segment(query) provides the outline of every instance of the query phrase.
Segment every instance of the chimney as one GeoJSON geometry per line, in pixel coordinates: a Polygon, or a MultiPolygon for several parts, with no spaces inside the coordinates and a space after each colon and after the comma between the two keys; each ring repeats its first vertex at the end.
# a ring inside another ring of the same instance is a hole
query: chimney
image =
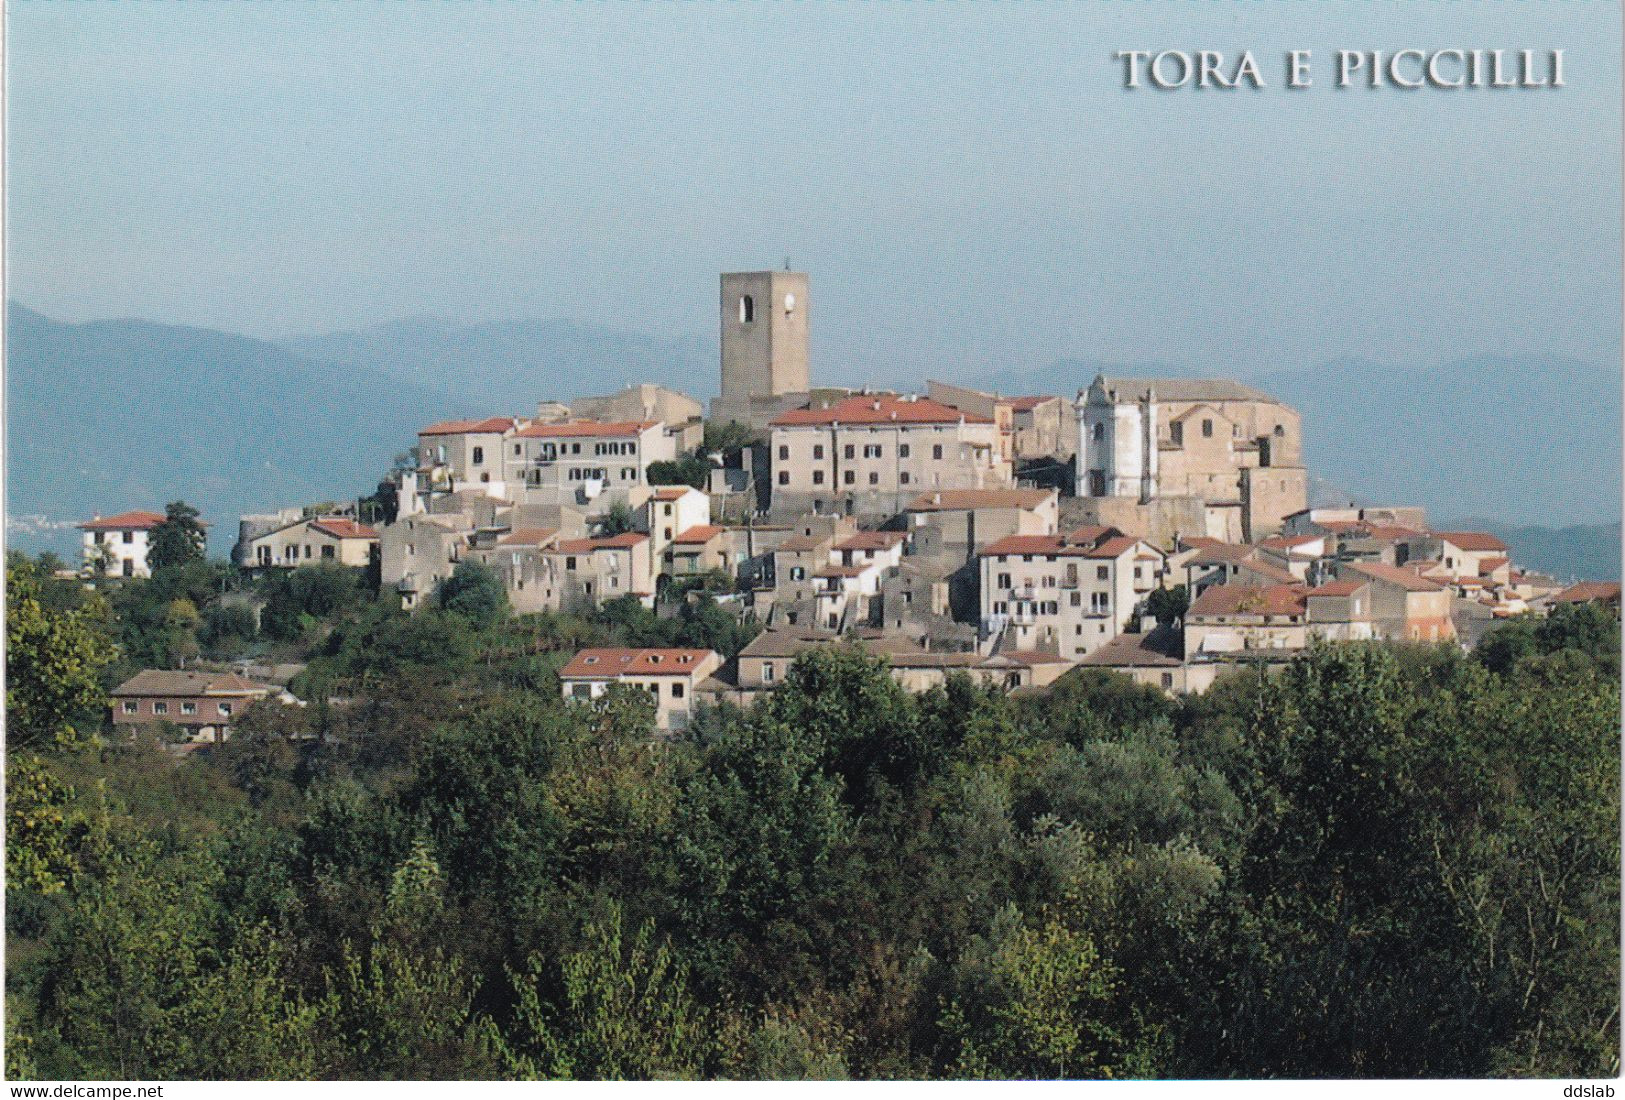
{"type": "Polygon", "coordinates": [[[942,500],[941,493],[939,492],[934,492],[932,496],[932,503],[935,505],[940,505],[942,500]]]}

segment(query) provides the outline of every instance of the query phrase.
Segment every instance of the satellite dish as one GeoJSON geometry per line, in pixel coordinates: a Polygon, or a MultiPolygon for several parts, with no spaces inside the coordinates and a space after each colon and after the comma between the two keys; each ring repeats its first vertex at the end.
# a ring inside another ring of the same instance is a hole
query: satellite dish
{"type": "Polygon", "coordinates": [[[793,312],[796,300],[794,294],[790,293],[785,296],[784,305],[786,312],[793,312]]]}

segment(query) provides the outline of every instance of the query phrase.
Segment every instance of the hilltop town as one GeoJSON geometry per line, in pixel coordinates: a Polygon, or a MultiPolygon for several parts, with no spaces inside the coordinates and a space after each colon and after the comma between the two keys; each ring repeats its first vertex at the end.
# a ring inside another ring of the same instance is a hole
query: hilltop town
{"type": "MultiPolygon", "coordinates": [[[[414,448],[377,493],[353,506],[300,506],[242,518],[233,562],[251,574],[322,563],[365,570],[408,611],[424,607],[459,570],[482,567],[500,580],[512,613],[586,612],[627,596],[663,616],[702,596],[761,631],[735,655],[704,649],[587,649],[559,672],[565,697],[595,698],[617,682],[651,691],[662,730],[682,729],[705,704],[747,704],[774,690],[799,653],[846,638],[884,655],[896,680],[920,691],[959,673],[1013,692],[1042,691],[1075,667],[1112,670],[1172,694],[1201,692],[1238,665],[1281,664],[1319,640],[1475,644],[1497,621],[1573,602],[1619,602],[1619,585],[1563,585],[1517,566],[1502,541],[1487,532],[1435,530],[1419,507],[1310,507],[1300,414],[1268,394],[1229,379],[1092,377],[1073,394],[1001,395],[930,380],[915,394],[816,386],[812,367],[809,276],[789,270],[727,273],[719,279],[720,394],[709,407],[658,380],[567,403],[550,399],[540,378],[537,407],[423,425],[414,448]]],[[[215,695],[271,690],[237,676],[205,690],[190,682],[155,685],[153,669],[114,693],[116,723],[182,717],[200,737],[226,733],[215,695]]],[[[132,511],[83,523],[84,572],[100,576],[143,577],[157,512],[132,511]]]]}

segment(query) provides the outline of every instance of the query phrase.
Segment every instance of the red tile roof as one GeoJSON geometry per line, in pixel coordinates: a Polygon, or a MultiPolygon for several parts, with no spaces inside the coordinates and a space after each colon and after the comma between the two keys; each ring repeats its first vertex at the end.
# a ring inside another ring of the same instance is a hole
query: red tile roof
{"type": "Polygon", "coordinates": [[[339,539],[351,539],[376,540],[379,536],[373,528],[359,524],[353,520],[345,517],[321,517],[311,521],[312,527],[339,539]]]}
{"type": "Polygon", "coordinates": [[[1576,583],[1552,596],[1553,602],[1566,604],[1598,601],[1607,602],[1619,602],[1621,597],[1621,584],[1617,582],[1605,582],[1583,581],[1576,583]]]}
{"type": "Polygon", "coordinates": [[[591,553],[599,550],[626,549],[637,545],[649,538],[647,534],[640,532],[628,532],[617,535],[559,541],[557,548],[560,552],[573,553],[591,553]]]}
{"type": "Polygon", "coordinates": [[[1436,537],[1448,541],[1453,545],[1463,550],[1475,552],[1505,552],[1508,548],[1503,541],[1489,533],[1468,531],[1441,531],[1435,533],[1436,537]]]}
{"type": "Polygon", "coordinates": [[[148,530],[160,524],[166,519],[164,514],[141,510],[132,510],[108,517],[95,519],[78,525],[82,530],[148,530]]]}
{"type": "Polygon", "coordinates": [[[1292,536],[1276,536],[1264,539],[1256,543],[1260,547],[1282,550],[1288,550],[1322,541],[1323,536],[1307,535],[1292,536]]]}
{"type": "Polygon", "coordinates": [[[1264,560],[1254,558],[1235,562],[1238,568],[1279,584],[1290,585],[1300,583],[1299,578],[1287,569],[1264,560]]]}
{"type": "Polygon", "coordinates": [[[560,679],[612,679],[626,675],[640,675],[689,676],[715,653],[708,649],[666,648],[589,648],[579,652],[559,673],[560,679]]]}
{"type": "Polygon", "coordinates": [[[672,541],[677,544],[692,545],[704,545],[720,535],[725,531],[725,527],[714,525],[697,525],[688,528],[678,533],[672,541]]]}
{"type": "Polygon", "coordinates": [[[826,407],[811,407],[788,411],[773,419],[770,424],[774,427],[834,424],[927,423],[958,423],[993,424],[991,419],[957,409],[926,397],[905,399],[895,395],[854,395],[826,407]]]}
{"type": "Polygon", "coordinates": [[[552,423],[533,423],[518,431],[516,435],[522,438],[603,437],[617,437],[636,436],[658,425],[660,421],[600,422],[583,420],[552,423]]]}
{"type": "Polygon", "coordinates": [[[653,499],[664,502],[678,500],[690,493],[696,493],[701,492],[691,486],[683,485],[681,486],[664,486],[656,489],[652,495],[653,499]]]}
{"type": "Polygon", "coordinates": [[[1053,400],[1059,400],[1059,398],[1052,395],[1028,395],[1010,398],[1009,402],[1014,411],[1030,411],[1040,405],[1053,400]]]}
{"type": "Polygon", "coordinates": [[[128,696],[265,695],[275,691],[273,687],[246,679],[234,673],[159,670],[147,669],[139,672],[112,691],[114,697],[128,696]]]}
{"type": "Polygon", "coordinates": [[[883,550],[890,549],[905,541],[906,536],[903,532],[887,531],[866,531],[855,534],[842,541],[835,543],[832,549],[839,550],[883,550]]]}
{"type": "Polygon", "coordinates": [[[1245,615],[1302,615],[1306,613],[1305,590],[1302,586],[1282,584],[1267,586],[1231,585],[1214,585],[1204,590],[1190,606],[1187,612],[1187,617],[1245,615]]]}
{"type": "Polygon", "coordinates": [[[1488,574],[1504,566],[1510,565],[1510,559],[1505,556],[1498,556],[1483,559],[1479,563],[1480,574],[1488,574]]]}
{"type": "Polygon", "coordinates": [[[419,431],[419,436],[470,434],[502,434],[513,428],[517,422],[513,417],[490,417],[478,420],[468,419],[450,420],[435,423],[419,431]]]}
{"type": "Polygon", "coordinates": [[[1396,585],[1410,591],[1434,592],[1443,590],[1444,586],[1409,570],[1377,562],[1349,563],[1348,569],[1374,579],[1396,585]]]}
{"type": "Polygon", "coordinates": [[[496,542],[498,546],[539,546],[553,540],[558,533],[557,529],[542,527],[519,527],[512,530],[496,542]]]}

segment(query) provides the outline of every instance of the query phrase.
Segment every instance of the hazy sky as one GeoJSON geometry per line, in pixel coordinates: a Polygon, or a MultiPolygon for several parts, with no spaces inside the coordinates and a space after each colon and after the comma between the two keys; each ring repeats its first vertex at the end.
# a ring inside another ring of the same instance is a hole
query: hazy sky
{"type": "Polygon", "coordinates": [[[713,334],[718,271],[781,265],[786,254],[812,277],[815,375],[831,381],[920,376],[964,366],[1033,367],[1062,356],[1173,361],[1205,372],[1247,374],[1350,356],[1417,362],[1483,351],[1552,352],[1606,362],[1620,349],[1620,9],[1614,4],[824,6],[820,4],[22,4],[7,6],[10,296],[64,320],[131,315],[279,337],[433,312],[460,320],[567,317],[659,335],[713,334]],[[1338,48],[1565,48],[1563,91],[1339,91],[1327,86],[1331,52],[1338,48]],[[1112,51],[1132,48],[1253,49],[1272,87],[1260,92],[1124,91],[1112,51]],[[1279,87],[1285,49],[1314,49],[1317,87],[1292,93],[1279,87]]]}

